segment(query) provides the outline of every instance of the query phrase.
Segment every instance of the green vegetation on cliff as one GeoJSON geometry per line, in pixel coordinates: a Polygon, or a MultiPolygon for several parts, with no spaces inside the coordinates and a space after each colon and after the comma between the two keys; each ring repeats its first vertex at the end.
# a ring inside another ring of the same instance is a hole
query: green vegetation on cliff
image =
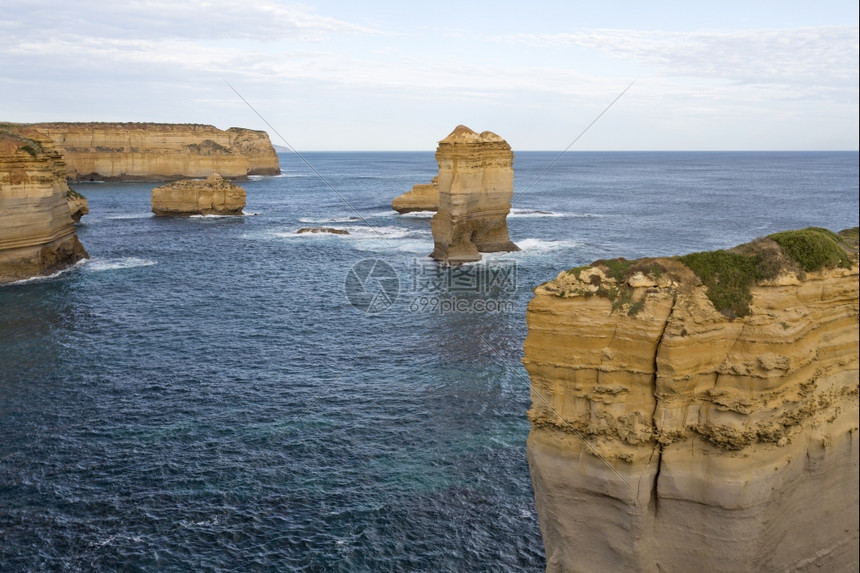
{"type": "MultiPolygon", "coordinates": [[[[811,227],[803,229],[776,233],[730,249],[693,253],[673,258],[693,272],[707,289],[707,295],[717,310],[731,319],[750,315],[751,289],[757,282],[776,278],[782,272],[793,272],[803,281],[807,272],[840,267],[850,268],[857,256],[859,232],[857,228],[843,230],[837,234],[822,228],[811,227]]],[[[628,279],[638,272],[658,280],[670,270],[655,259],[642,259],[634,261],[619,259],[599,260],[591,264],[570,269],[566,272],[579,280],[583,271],[593,267],[600,267],[607,278],[614,279],[614,284],[602,284],[599,277],[592,275],[590,281],[597,289],[572,291],[585,296],[602,296],[611,299],[613,312],[627,304],[628,314],[634,315],[642,309],[644,298],[634,303],[632,298],[633,290],[627,283],[628,279]]],[[[674,280],[679,280],[676,272],[669,272],[674,280]]]]}
{"type": "Polygon", "coordinates": [[[718,251],[694,253],[679,257],[680,261],[690,268],[708,288],[707,295],[717,310],[731,318],[747,316],[750,312],[749,305],[752,299],[751,288],[756,282],[775,278],[781,271],[794,271],[802,278],[808,272],[839,267],[850,268],[853,263],[845,248],[850,246],[846,239],[826,229],[815,227],[777,233],[734,248],[730,251],[718,251]],[[779,246],[773,249],[773,243],[779,246]]]}

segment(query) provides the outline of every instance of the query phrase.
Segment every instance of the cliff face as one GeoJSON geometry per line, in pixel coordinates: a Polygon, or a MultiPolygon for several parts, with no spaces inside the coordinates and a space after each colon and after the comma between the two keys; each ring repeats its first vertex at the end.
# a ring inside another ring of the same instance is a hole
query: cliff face
{"type": "Polygon", "coordinates": [[[527,448],[549,571],[719,571],[856,570],[858,557],[858,268],[856,255],[810,272],[790,261],[784,250],[769,244],[771,256],[749,255],[760,275],[746,291],[741,287],[739,312],[714,301],[730,280],[730,269],[722,268],[715,281],[701,261],[714,262],[710,257],[605,262],[559,274],[558,278],[537,288],[527,313],[528,326],[524,362],[532,381],[531,431],[527,448]]]}
{"type": "Polygon", "coordinates": [[[509,145],[501,137],[488,131],[478,134],[462,124],[438,144],[436,156],[439,166],[438,183],[439,207],[431,222],[434,244],[433,258],[447,263],[459,263],[481,260],[480,252],[515,251],[519,248],[510,241],[506,221],[513,192],[513,154],[509,145]]]}
{"type": "Polygon", "coordinates": [[[439,202],[438,175],[428,184],[417,184],[409,191],[395,198],[392,202],[392,208],[400,214],[419,211],[434,211],[438,210],[439,202]]]}
{"type": "Polygon", "coordinates": [[[139,123],[43,123],[29,125],[48,136],[63,154],[66,164],[66,176],[72,181],[105,180],[148,180],[157,181],[201,177],[216,173],[229,178],[243,178],[249,175],[274,175],[280,173],[277,155],[266,132],[235,128],[224,131],[208,125],[139,123]]]}
{"type": "Polygon", "coordinates": [[[69,189],[65,179],[65,168],[61,156],[53,148],[50,141],[35,130],[24,130],[15,134],[0,132],[0,283],[13,281],[54,273],[88,256],[76,236],[66,195],[69,189]]]}
{"type": "Polygon", "coordinates": [[[197,214],[202,215],[241,215],[246,202],[246,191],[241,187],[221,177],[217,174],[213,174],[204,181],[196,180],[178,181],[153,189],[151,199],[152,211],[157,216],[188,216],[197,214]]]}

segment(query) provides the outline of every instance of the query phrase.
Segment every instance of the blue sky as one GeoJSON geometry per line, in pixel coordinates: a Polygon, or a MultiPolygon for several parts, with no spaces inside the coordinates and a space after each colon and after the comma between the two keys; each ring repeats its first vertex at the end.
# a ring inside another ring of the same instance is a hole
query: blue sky
{"type": "Polygon", "coordinates": [[[274,0],[134,0],[125,2],[5,0],[0,8],[0,121],[147,121],[199,123],[267,129],[275,143],[284,143],[225,85],[227,80],[297,150],[430,150],[458,124],[499,133],[517,150],[563,150],[633,79],[637,82],[572,148],[578,150],[778,150],[858,149],[858,67],[858,9],[856,1],[586,2],[449,2],[281,2],[274,0]]]}

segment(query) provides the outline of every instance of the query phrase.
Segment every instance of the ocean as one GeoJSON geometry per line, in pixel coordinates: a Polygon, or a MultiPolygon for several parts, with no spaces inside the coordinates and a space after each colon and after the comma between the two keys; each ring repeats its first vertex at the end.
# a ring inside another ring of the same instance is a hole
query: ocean
{"type": "Polygon", "coordinates": [[[246,217],[154,218],[150,212],[151,183],[99,183],[75,185],[91,205],[77,233],[92,259],[58,276],[0,287],[0,571],[543,571],[545,560],[525,453],[530,381],[521,363],[526,309],[532,288],[566,269],[603,258],[671,255],[729,247],[778,231],[818,225],[837,231],[858,225],[858,152],[568,152],[547,170],[556,152],[515,153],[515,200],[507,224],[520,252],[485,255],[484,261],[450,270],[431,264],[430,212],[398,215],[390,209],[391,199],[437,174],[433,152],[304,153],[319,176],[294,154],[280,154],[283,175],[248,180],[246,217]],[[313,225],[348,230],[349,235],[295,233],[313,225]]]}

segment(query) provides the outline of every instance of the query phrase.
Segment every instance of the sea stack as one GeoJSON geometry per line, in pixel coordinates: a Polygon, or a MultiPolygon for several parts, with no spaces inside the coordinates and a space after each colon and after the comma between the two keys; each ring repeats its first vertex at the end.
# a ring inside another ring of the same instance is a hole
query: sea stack
{"type": "Polygon", "coordinates": [[[205,177],[212,173],[218,173],[230,179],[244,178],[250,175],[276,175],[280,173],[278,157],[266,132],[234,127],[224,130],[202,124],[124,123],[95,122],[91,123],[57,122],[33,124],[8,124],[12,129],[35,128],[49,137],[64,156],[67,176],[69,181],[115,180],[164,181],[205,177]]]}
{"type": "Polygon", "coordinates": [[[246,191],[241,187],[223,178],[218,174],[213,174],[205,180],[186,180],[170,183],[153,189],[151,197],[152,212],[157,216],[225,215],[242,215],[246,200],[246,191]]]}
{"type": "Polygon", "coordinates": [[[424,184],[417,184],[409,191],[395,198],[392,202],[392,208],[400,214],[423,211],[437,211],[439,206],[439,199],[438,176],[435,176],[430,183],[424,184]]]}
{"type": "Polygon", "coordinates": [[[66,194],[70,191],[65,178],[65,167],[62,157],[53,147],[50,139],[33,129],[21,129],[14,133],[0,132],[0,284],[54,273],[72,265],[88,256],[76,235],[66,194]]]}
{"type": "Polygon", "coordinates": [[[528,331],[523,362],[531,378],[531,427],[527,451],[549,571],[846,571],[858,569],[858,295],[857,228],[836,235],[820,228],[778,233],[734,249],[669,258],[601,261],[560,273],[557,278],[536,288],[527,312],[528,331]]]}
{"type": "Polygon", "coordinates": [[[431,222],[434,245],[433,258],[444,263],[456,264],[481,260],[480,252],[515,251],[519,249],[509,238],[506,222],[513,193],[513,154],[507,142],[496,134],[486,131],[479,134],[461,124],[437,145],[436,158],[439,166],[438,183],[439,207],[431,222]]]}

